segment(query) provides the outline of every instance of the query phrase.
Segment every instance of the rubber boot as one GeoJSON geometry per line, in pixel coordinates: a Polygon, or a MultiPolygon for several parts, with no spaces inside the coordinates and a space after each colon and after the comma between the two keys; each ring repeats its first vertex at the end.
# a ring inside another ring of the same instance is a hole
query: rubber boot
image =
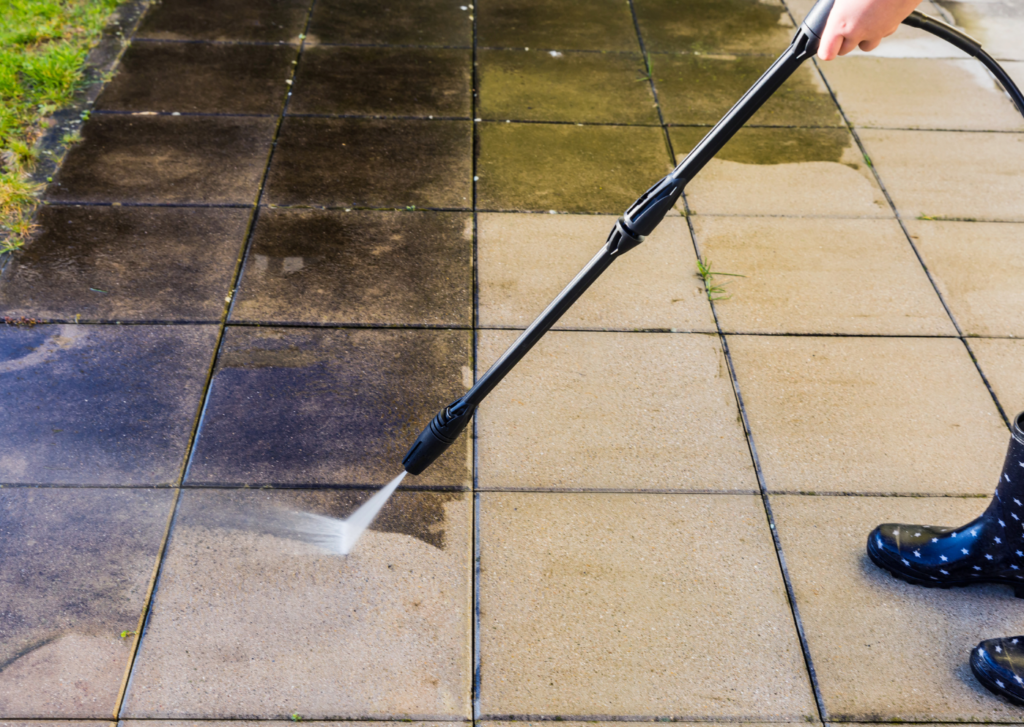
{"type": "Polygon", "coordinates": [[[923,525],[883,524],[871,532],[868,538],[867,551],[872,561],[898,578],[916,585],[945,588],[982,583],[999,583],[1014,586],[1016,596],[1024,599],[1024,411],[1014,419],[1008,452],[994,497],[982,516],[963,526],[954,528],[923,525]]]}
{"type": "Polygon", "coordinates": [[[971,653],[970,662],[971,669],[981,684],[994,693],[1007,699],[1017,705],[1024,706],[1024,636],[992,639],[981,642],[971,653]]]}

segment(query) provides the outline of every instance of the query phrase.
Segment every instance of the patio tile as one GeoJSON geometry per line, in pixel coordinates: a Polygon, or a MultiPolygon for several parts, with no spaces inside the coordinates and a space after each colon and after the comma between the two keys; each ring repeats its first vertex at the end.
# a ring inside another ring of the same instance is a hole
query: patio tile
{"type": "MultiPolygon", "coordinates": [[[[713,125],[719,121],[771,65],[773,58],[760,56],[736,56],[670,55],[659,54],[650,56],[660,105],[667,123],[686,125],[713,125]]],[[[748,124],[755,126],[843,126],[842,118],[821,76],[811,63],[800,67],[754,116],[748,124]]]]}
{"type": "Polygon", "coordinates": [[[326,540],[334,531],[328,518],[346,518],[372,492],[330,491],[186,490],[182,495],[155,597],[125,703],[124,715],[134,718],[287,718],[294,713],[306,719],[359,717],[465,719],[470,717],[472,502],[468,493],[397,492],[347,558],[331,551],[326,540]]]}
{"type": "Polygon", "coordinates": [[[980,130],[1024,130],[1024,120],[998,84],[978,61],[971,59],[960,60],[880,58],[850,57],[836,64],[824,64],[824,71],[840,105],[855,126],[915,129],[980,130]]]}
{"type": "Polygon", "coordinates": [[[648,188],[671,169],[662,131],[655,127],[612,127],[563,125],[482,123],[477,125],[479,137],[478,184],[478,207],[488,210],[521,210],[622,213],[648,188]]]}
{"type": "Polygon", "coordinates": [[[685,4],[674,0],[636,0],[635,5],[637,16],[646,47],[650,51],[686,52],[707,54],[760,53],[776,55],[788,46],[796,31],[784,4],[776,0],[686,0],[685,4]]]}
{"type": "MultiPolygon", "coordinates": [[[[187,482],[191,485],[248,485],[275,486],[384,484],[401,472],[401,459],[429,419],[472,385],[471,338],[469,331],[435,330],[384,330],[228,328],[222,346],[187,482]]],[[[469,487],[472,481],[471,439],[465,435],[425,473],[406,484],[469,487]]]]}
{"type": "Polygon", "coordinates": [[[121,59],[117,74],[104,88],[96,103],[97,108],[103,110],[130,111],[277,114],[282,108],[293,68],[291,62],[297,58],[297,48],[286,46],[249,45],[219,45],[200,43],[145,43],[132,43],[121,59]]]}
{"type": "Polygon", "coordinates": [[[72,207],[47,205],[39,209],[36,220],[40,233],[12,259],[0,279],[0,310],[4,316],[75,322],[77,315],[82,320],[150,321],[161,320],[218,322],[222,316],[240,251],[245,241],[251,209],[156,208],[150,207],[72,207]]]}
{"type": "Polygon", "coordinates": [[[480,84],[480,116],[486,119],[560,121],[656,125],[660,123],[654,98],[647,78],[642,54],[636,53],[564,53],[553,51],[482,50],[478,52],[480,84]]]}
{"type": "MultiPolygon", "coordinates": [[[[686,188],[686,199],[694,213],[710,214],[892,217],[892,212],[852,136],[846,129],[802,129],[744,128],[738,132],[686,188]]],[[[707,129],[675,127],[669,130],[678,162],[704,137],[707,129]]]]}
{"type": "MultiPolygon", "coordinates": [[[[996,585],[946,590],[921,588],[901,582],[869,562],[864,547],[869,531],[884,521],[958,526],[976,517],[985,508],[988,498],[877,498],[772,496],[772,507],[810,652],[829,719],[878,722],[927,721],[946,722],[995,721],[1019,722],[1020,710],[993,696],[976,681],[967,662],[971,650],[980,640],[1020,633],[1020,606],[1010,590],[996,585]]],[[[992,490],[999,474],[1002,456],[985,463],[992,490]]]]}
{"type": "Polygon", "coordinates": [[[699,248],[704,259],[714,262],[712,269],[745,277],[714,277],[714,284],[725,287],[715,306],[724,330],[745,332],[910,335],[957,335],[956,330],[896,220],[721,217],[694,216],[693,220],[699,248]]]}
{"type": "Polygon", "coordinates": [[[467,49],[360,48],[319,46],[305,51],[298,69],[293,97],[289,106],[289,113],[330,114],[359,114],[389,116],[449,116],[470,117],[472,112],[471,87],[472,51],[467,49]]]}
{"type": "Polygon", "coordinates": [[[768,490],[787,492],[989,494],[994,486],[993,468],[1005,455],[1007,431],[967,351],[957,339],[926,339],[729,336],[729,347],[768,490]]]}
{"type": "MultiPolygon", "coordinates": [[[[479,215],[477,252],[479,304],[479,326],[525,328],[601,248],[617,217],[600,215],[534,215],[483,213],[479,215]],[[544,260],[543,266],[524,268],[522,260],[544,260]]],[[[696,258],[685,218],[670,217],[641,245],[613,265],[562,318],[556,328],[619,329],[651,328],[711,332],[717,331],[704,289],[696,277],[696,258]]]]}
{"type": "Polygon", "coordinates": [[[0,329],[0,397],[6,410],[20,413],[15,417],[0,417],[0,439],[6,443],[0,455],[0,484],[99,485],[169,485],[177,482],[197,414],[217,335],[215,326],[91,326],[70,324],[0,329]]]}
{"type": "Polygon", "coordinates": [[[231,320],[235,321],[375,325],[472,325],[473,285],[473,221],[470,213],[428,212],[360,212],[261,209],[231,320]]]}
{"type": "Polygon", "coordinates": [[[307,45],[311,42],[381,45],[455,46],[472,47],[472,12],[469,6],[453,2],[438,3],[433,0],[347,0],[343,2],[318,2],[313,5],[307,45]]]}
{"type": "Polygon", "coordinates": [[[298,43],[307,19],[309,0],[198,0],[162,0],[147,12],[135,34],[136,38],[149,38],[169,40],[197,40],[283,42],[298,43]]]}
{"type": "Polygon", "coordinates": [[[1007,416],[1011,417],[1024,410],[1024,380],[1019,374],[1024,367],[1024,341],[1000,339],[969,339],[969,345],[1007,416]]]}
{"type": "Polygon", "coordinates": [[[1024,134],[885,130],[861,130],[859,134],[900,214],[905,218],[928,217],[998,220],[1003,221],[1024,221],[1024,208],[1020,203],[1024,180],[1024,134]]]}
{"type": "Polygon", "coordinates": [[[1024,11],[1019,4],[1007,1],[1001,2],[990,2],[970,0],[962,2],[947,0],[937,0],[938,4],[951,13],[957,24],[981,42],[986,51],[995,58],[1001,60],[1024,60],[1024,48],[1021,43],[1021,38],[1024,33],[1024,11]]]}
{"type": "Polygon", "coordinates": [[[405,120],[297,118],[289,116],[284,122],[268,178],[268,202],[275,205],[304,205],[388,207],[432,207],[467,208],[471,207],[472,147],[472,122],[445,120],[405,120]]]}
{"type": "MultiPolygon", "coordinates": [[[[758,489],[727,369],[717,336],[694,334],[583,332],[549,332],[494,392],[481,405],[476,416],[477,452],[477,486],[484,489],[517,489],[602,490],[753,492],[758,489]]],[[[517,338],[513,331],[481,331],[478,336],[479,375],[517,338]]]]}
{"type": "Polygon", "coordinates": [[[481,672],[479,698],[483,718],[499,715],[647,717],[678,715],[680,719],[730,720],[747,717],[813,721],[815,705],[761,500],[756,496],[512,493],[482,493],[478,512],[481,538],[479,581],[481,672]]]}
{"type": "Polygon", "coordinates": [[[908,220],[905,224],[926,264],[963,331],[968,335],[1024,337],[1024,322],[1020,313],[1024,306],[1024,292],[1020,284],[1024,271],[1024,225],[1002,223],[950,222],[908,220]]]}
{"type": "Polygon", "coordinates": [[[639,51],[639,44],[629,5],[615,0],[582,0],[577,2],[554,4],[541,0],[492,0],[477,9],[477,39],[480,47],[519,48],[549,50],[639,51]]]}
{"type": "Polygon", "coordinates": [[[46,194],[50,201],[91,202],[252,204],[255,200],[273,139],[276,119],[240,117],[106,116],[93,116],[83,128],[83,140],[70,149],[46,194]]]}
{"type": "Polygon", "coordinates": [[[110,719],[133,651],[134,637],[120,637],[123,631],[135,632],[145,609],[147,593],[175,497],[170,490],[31,488],[5,488],[0,491],[0,587],[0,718],[72,718],[110,719]]]}

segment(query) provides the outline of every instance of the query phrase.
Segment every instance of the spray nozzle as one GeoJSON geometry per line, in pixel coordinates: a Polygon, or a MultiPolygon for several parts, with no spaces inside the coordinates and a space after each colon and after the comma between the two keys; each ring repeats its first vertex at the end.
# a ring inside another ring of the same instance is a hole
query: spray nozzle
{"type": "Polygon", "coordinates": [[[458,437],[468,424],[475,411],[475,407],[459,399],[443,409],[430,422],[420,434],[403,459],[403,467],[409,474],[418,475],[437,459],[458,437]]]}

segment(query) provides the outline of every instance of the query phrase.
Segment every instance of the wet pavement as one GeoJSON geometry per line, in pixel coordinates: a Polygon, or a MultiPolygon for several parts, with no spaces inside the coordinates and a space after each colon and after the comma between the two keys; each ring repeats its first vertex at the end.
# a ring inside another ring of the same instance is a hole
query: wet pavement
{"type": "MultiPolygon", "coordinates": [[[[562,4],[539,0],[163,0],[149,7],[45,197],[37,236],[0,272],[0,486],[0,727],[186,726],[342,719],[361,725],[534,722],[827,723],[1024,723],[1024,712],[983,690],[966,667],[969,650],[981,639],[1024,633],[1019,603],[1005,587],[926,591],[893,579],[866,560],[864,536],[885,520],[960,525],[984,509],[1008,442],[1007,418],[1024,408],[1024,122],[978,64],[921,32],[903,28],[874,54],[805,65],[704,170],[649,240],[614,265],[480,407],[473,429],[420,477],[408,477],[349,557],[336,554],[337,524],[398,473],[405,449],[433,414],[469,387],[602,244],[617,215],[689,151],[785,46],[812,0],[590,0],[562,4]],[[702,282],[698,256],[720,274],[702,282]]],[[[923,4],[922,9],[960,24],[1024,83],[1024,6],[1009,0],[923,4]]]]}

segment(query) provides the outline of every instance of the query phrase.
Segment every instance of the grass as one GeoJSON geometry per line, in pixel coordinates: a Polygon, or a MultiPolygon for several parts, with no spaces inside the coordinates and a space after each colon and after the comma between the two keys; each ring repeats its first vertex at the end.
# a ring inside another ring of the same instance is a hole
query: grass
{"type": "Polygon", "coordinates": [[[745,277],[743,274],[727,273],[713,270],[711,261],[698,257],[697,261],[698,271],[698,275],[704,283],[707,295],[710,301],[724,300],[731,298],[731,294],[727,294],[724,284],[718,285],[714,283],[714,276],[745,277]]]}
{"type": "MultiPolygon", "coordinates": [[[[108,17],[121,0],[0,0],[0,254],[17,249],[28,239],[33,230],[32,218],[41,186],[30,181],[38,159],[36,144],[52,123],[51,116],[56,110],[71,104],[74,94],[83,84],[83,65],[87,52],[98,39],[108,17]]],[[[75,140],[73,136],[64,140],[71,143],[75,140]]]]}

